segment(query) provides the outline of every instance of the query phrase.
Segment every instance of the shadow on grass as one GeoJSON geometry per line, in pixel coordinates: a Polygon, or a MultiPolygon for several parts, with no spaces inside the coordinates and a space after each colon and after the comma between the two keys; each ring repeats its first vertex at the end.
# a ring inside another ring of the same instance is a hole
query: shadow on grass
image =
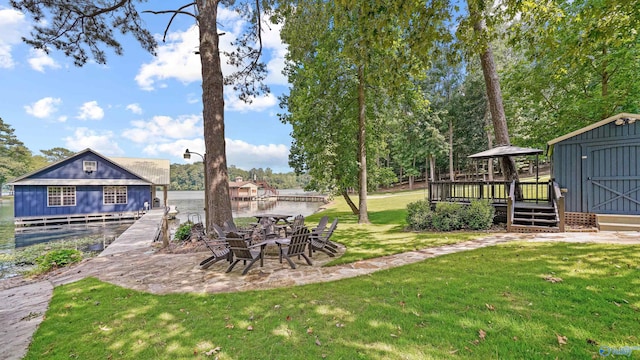
{"type": "Polygon", "coordinates": [[[189,359],[249,359],[278,358],[297,359],[322,358],[405,359],[466,358],[594,358],[601,346],[620,347],[640,344],[638,315],[640,311],[639,274],[640,253],[637,246],[574,244],[516,243],[448,255],[366,276],[333,282],[263,291],[206,295],[151,295],[87,279],[56,288],[47,316],[35,335],[26,359],[54,358],[189,359]],[[554,283],[544,279],[550,275],[560,280],[554,283]]]}

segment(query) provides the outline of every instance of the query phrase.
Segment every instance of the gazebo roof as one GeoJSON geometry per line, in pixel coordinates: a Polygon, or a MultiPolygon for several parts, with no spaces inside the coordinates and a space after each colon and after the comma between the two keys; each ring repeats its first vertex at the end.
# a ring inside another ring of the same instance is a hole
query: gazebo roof
{"type": "Polygon", "coordinates": [[[492,158],[508,156],[515,156],[534,155],[543,153],[543,150],[531,148],[526,148],[510,145],[503,145],[481,152],[467,156],[469,158],[484,159],[488,158],[492,158]]]}

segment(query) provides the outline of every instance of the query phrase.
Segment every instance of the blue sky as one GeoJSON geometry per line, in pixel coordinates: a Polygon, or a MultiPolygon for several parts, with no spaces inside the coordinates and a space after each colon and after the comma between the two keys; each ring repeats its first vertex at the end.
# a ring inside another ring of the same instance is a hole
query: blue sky
{"type": "MultiPolygon", "coordinates": [[[[204,153],[201,90],[200,59],[194,52],[198,44],[197,29],[192,18],[184,16],[174,21],[165,43],[160,42],[169,15],[142,14],[149,30],[158,36],[160,46],[155,57],[141,49],[137,42],[130,36],[120,38],[124,48],[124,56],[118,56],[107,49],[107,66],[89,62],[81,69],[73,65],[73,60],[54,50],[49,55],[35,51],[21,41],[21,36],[27,36],[32,25],[29,18],[11,8],[6,0],[0,0],[0,117],[15,129],[15,135],[36,155],[40,150],[62,147],[75,151],[91,148],[107,156],[155,158],[168,159],[173,163],[187,163],[181,156],[186,148],[199,153],[204,153]]],[[[275,172],[291,171],[288,165],[291,127],[279,121],[277,114],[281,112],[277,97],[289,88],[282,72],[286,48],[280,41],[279,26],[269,25],[263,34],[264,57],[269,73],[266,81],[273,93],[256,99],[251,105],[238,100],[231,88],[225,88],[225,133],[228,164],[244,169],[269,167],[275,172]]],[[[235,14],[220,7],[219,14],[220,31],[225,32],[221,39],[221,47],[226,49],[244,24],[235,14]]],[[[142,3],[140,9],[164,10],[183,3],[172,1],[142,3]]],[[[230,68],[224,63],[223,72],[228,75],[230,68]]],[[[190,162],[200,160],[195,155],[190,162]]]]}

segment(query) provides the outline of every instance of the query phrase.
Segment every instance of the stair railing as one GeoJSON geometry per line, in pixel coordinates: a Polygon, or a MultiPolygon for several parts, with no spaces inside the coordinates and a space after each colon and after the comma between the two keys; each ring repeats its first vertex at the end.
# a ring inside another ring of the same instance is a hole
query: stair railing
{"type": "Polygon", "coordinates": [[[515,206],[516,198],[515,196],[516,182],[517,181],[513,180],[510,185],[509,190],[509,194],[507,200],[507,232],[511,232],[511,230],[513,223],[515,206]]]}
{"type": "Polygon", "coordinates": [[[552,181],[553,190],[550,195],[551,195],[553,204],[556,212],[556,216],[558,220],[558,225],[560,233],[565,231],[565,198],[558,184],[554,181],[552,181]]]}

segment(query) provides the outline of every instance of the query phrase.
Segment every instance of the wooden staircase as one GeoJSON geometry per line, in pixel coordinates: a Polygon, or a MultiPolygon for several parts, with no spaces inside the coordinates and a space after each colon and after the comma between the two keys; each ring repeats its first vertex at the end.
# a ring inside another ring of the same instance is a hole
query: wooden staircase
{"type": "Polygon", "coordinates": [[[509,227],[509,232],[560,232],[558,212],[554,203],[552,202],[531,203],[523,202],[515,202],[511,221],[509,227]]]}

